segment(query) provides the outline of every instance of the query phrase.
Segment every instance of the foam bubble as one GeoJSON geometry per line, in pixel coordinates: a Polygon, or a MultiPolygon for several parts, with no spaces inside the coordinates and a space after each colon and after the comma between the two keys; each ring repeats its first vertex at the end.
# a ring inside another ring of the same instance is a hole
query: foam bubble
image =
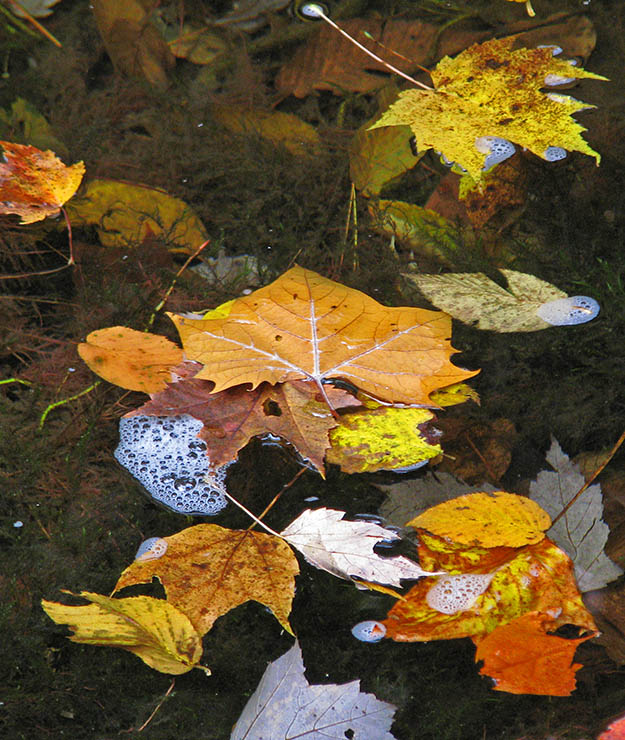
{"type": "Polygon", "coordinates": [[[135,561],[146,561],[160,558],[164,555],[168,547],[168,543],[164,538],[156,537],[151,537],[142,542],[139,547],[135,556],[135,561]]]}
{"type": "Polygon", "coordinates": [[[567,150],[561,147],[553,146],[549,146],[543,154],[543,158],[548,161],[552,162],[561,160],[567,157],[567,150]]]}
{"type": "Polygon", "coordinates": [[[362,641],[367,642],[377,642],[384,638],[387,632],[385,625],[377,621],[369,620],[358,623],[351,630],[353,636],[362,641]]]}
{"type": "Polygon", "coordinates": [[[178,513],[201,515],[214,515],[226,506],[227,501],[223,493],[226,472],[228,465],[217,468],[212,467],[206,452],[206,443],[197,436],[203,426],[201,421],[188,415],[162,417],[138,415],[120,419],[120,442],[114,454],[116,458],[147,490],[153,498],[178,513]]]}
{"type": "Polygon", "coordinates": [[[574,325],[587,322],[595,318],[598,314],[600,310],[600,305],[595,299],[585,296],[572,296],[544,303],[536,310],[536,314],[546,322],[555,326],[574,325]]]}
{"type": "Polygon", "coordinates": [[[483,169],[485,171],[504,161],[513,155],[517,151],[513,143],[503,138],[492,136],[482,136],[475,139],[475,147],[479,152],[488,154],[484,162],[483,169]]]}
{"type": "Polygon", "coordinates": [[[469,574],[441,576],[426,594],[426,602],[433,609],[445,614],[454,614],[471,608],[476,601],[486,590],[490,584],[494,574],[469,574]]]}

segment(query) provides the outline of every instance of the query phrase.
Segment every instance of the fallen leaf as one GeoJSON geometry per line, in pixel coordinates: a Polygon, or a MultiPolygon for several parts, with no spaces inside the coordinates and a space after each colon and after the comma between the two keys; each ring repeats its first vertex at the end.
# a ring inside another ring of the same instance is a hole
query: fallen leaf
{"type": "Polygon", "coordinates": [[[502,332],[536,331],[554,326],[538,316],[536,312],[543,303],[567,297],[567,294],[549,283],[531,275],[508,269],[501,269],[501,273],[507,282],[507,288],[503,288],[483,273],[450,273],[439,275],[404,273],[404,277],[417,286],[422,294],[434,305],[457,319],[478,329],[502,332]]]}
{"type": "Polygon", "coordinates": [[[598,736],[597,740],[625,740],[625,714],[614,721],[598,736]]]}
{"type": "Polygon", "coordinates": [[[58,624],[67,624],[74,633],[69,639],[75,642],[103,646],[119,647],[134,653],[149,666],[160,672],[177,675],[185,673],[194,668],[199,668],[209,674],[210,670],[198,664],[202,653],[201,639],[189,620],[183,613],[166,601],[145,596],[116,599],[83,590],[79,595],[92,603],[86,606],[70,606],[42,599],[42,606],[50,618],[58,624]]]}
{"type": "Polygon", "coordinates": [[[187,204],[161,190],[146,186],[105,179],[95,179],[90,181],[80,197],[73,200],[67,211],[74,226],[92,225],[97,227],[99,238],[103,246],[128,248],[142,243],[148,238],[158,238],[163,240],[171,251],[192,254],[208,237],[205,227],[197,215],[187,204]]]}
{"type": "Polygon", "coordinates": [[[347,413],[340,417],[340,424],[331,429],[329,435],[331,446],[326,455],[326,462],[339,465],[344,472],[351,473],[374,472],[378,470],[388,470],[407,469],[440,455],[442,450],[438,442],[439,433],[428,424],[435,418],[431,411],[421,408],[403,408],[382,407],[347,413]]]}
{"type": "MultiPolygon", "coordinates": [[[[388,69],[359,49],[333,29],[324,25],[295,54],[292,59],[283,66],[276,77],[275,86],[282,95],[292,94],[301,98],[317,90],[329,90],[337,94],[345,92],[371,92],[387,83],[388,69]]],[[[485,36],[483,32],[466,32],[442,38],[440,30],[437,26],[414,20],[388,19],[384,21],[372,18],[364,19],[355,18],[340,22],[343,30],[379,56],[381,45],[393,51],[393,63],[406,72],[414,71],[428,59],[436,44],[442,53],[454,53],[485,36]]]]}
{"type": "Polygon", "coordinates": [[[593,636],[589,635],[574,639],[567,639],[546,633],[553,626],[553,620],[547,615],[534,612],[529,612],[504,625],[499,626],[483,639],[477,641],[476,661],[485,661],[479,673],[493,677],[495,690],[511,693],[553,696],[569,696],[576,686],[575,674],[583,665],[572,662],[578,645],[593,636]]]}
{"type": "Polygon", "coordinates": [[[517,40],[513,36],[472,45],[455,58],[444,57],[430,74],[436,90],[409,89],[401,93],[399,98],[372,128],[394,125],[410,125],[420,150],[432,148],[444,154],[448,160],[465,168],[476,183],[481,180],[489,147],[477,148],[476,141],[486,136],[500,137],[524,147],[544,159],[546,151],[551,145],[593,156],[599,164],[600,157],[580,135],[586,130],[571,117],[573,113],[594,107],[566,95],[544,92],[546,75],[574,79],[589,78],[603,80],[607,79],[554,57],[552,48],[514,49],[517,40]]]}
{"type": "Polygon", "coordinates": [[[446,314],[414,308],[387,308],[363,293],[296,266],[269,285],[234,301],[227,318],[205,320],[169,314],[178,329],[187,358],[205,365],[196,377],[215,382],[213,393],[243,383],[250,383],[253,388],[265,381],[272,384],[299,379],[310,379],[321,385],[324,380],[339,378],[346,380],[368,394],[391,403],[431,405],[429,393],[477,374],[452,365],[448,358],[454,351],[449,342],[450,320],[446,314]]]}
{"type": "Polygon", "coordinates": [[[472,546],[495,547],[499,546],[516,547],[540,542],[551,524],[551,518],[542,508],[529,498],[502,491],[482,492],[468,494],[440,504],[427,510],[407,524],[414,528],[425,529],[433,534],[446,538],[458,544],[472,546]]]}
{"type": "Polygon", "coordinates": [[[0,160],[0,214],[20,214],[22,224],[33,223],[58,214],[62,206],[73,196],[81,182],[85,169],[82,161],[67,167],[50,150],[42,151],[32,146],[0,141],[0,145],[4,152],[4,162],[0,160]]]}
{"type": "Polygon", "coordinates": [[[546,538],[541,542],[519,548],[468,548],[429,535],[423,530],[418,530],[419,540],[418,550],[421,567],[447,571],[447,575],[421,580],[392,607],[383,623],[387,629],[386,637],[398,641],[425,641],[485,636],[501,624],[505,624],[526,613],[534,611],[549,616],[553,621],[555,629],[568,623],[586,631],[596,633],[596,626],[592,616],[584,606],[575,582],[572,563],[567,555],[546,538]],[[428,595],[432,589],[439,588],[439,581],[455,574],[461,578],[476,575],[492,575],[489,584],[472,603],[464,604],[459,597],[457,611],[435,609],[429,604],[428,595]]]}
{"type": "MultiPolygon", "coordinates": [[[[603,501],[600,484],[594,484],[587,488],[579,498],[548,531],[548,536],[571,557],[575,566],[575,574],[580,591],[584,592],[602,588],[623,574],[623,570],[608,558],[604,551],[610,529],[603,520],[603,501]]],[[[557,440],[552,438],[551,446],[545,457],[555,472],[541,471],[530,485],[530,498],[546,510],[552,518],[556,517],[585,484],[585,480],[577,465],[563,452],[557,440]]]]}
{"type": "Polygon", "coordinates": [[[386,485],[375,483],[376,487],[386,493],[386,498],[379,508],[379,512],[389,524],[402,527],[409,521],[433,506],[468,493],[479,492],[491,492],[498,489],[487,483],[482,483],[476,487],[469,485],[451,474],[437,471],[436,473],[428,472],[423,476],[416,479],[401,481],[386,485]]]}
{"type": "Polygon", "coordinates": [[[210,64],[227,51],[228,45],[223,37],[207,28],[194,29],[185,24],[176,37],[168,41],[169,48],[176,57],[186,59],[194,64],[203,65],[210,64]]]}
{"type": "Polygon", "coordinates": [[[401,579],[416,579],[434,574],[424,570],[416,563],[402,556],[382,557],[374,552],[375,545],[382,541],[395,541],[401,539],[395,532],[368,521],[347,521],[343,519],[346,512],[323,508],[313,510],[306,510],[280,533],[294,547],[301,552],[309,563],[338,577],[350,580],[353,576],[362,580],[397,586],[401,586],[401,579]]]}
{"type": "Polygon", "coordinates": [[[389,732],[396,709],[393,705],[380,701],[373,695],[360,692],[360,684],[358,680],[344,684],[309,685],[304,675],[305,669],[299,644],[297,642],[288,652],[269,665],[233,729],[230,740],[293,740],[300,737],[309,740],[343,740],[347,738],[361,738],[365,740],[394,740],[394,736],[389,732]]]}
{"type": "MultiPolygon", "coordinates": [[[[132,414],[163,416],[188,414],[204,423],[200,438],[206,442],[208,456],[213,464],[219,466],[235,460],[238,452],[254,437],[269,434],[280,437],[294,446],[301,456],[312,463],[321,475],[325,476],[324,457],[330,446],[329,431],[339,423],[332,415],[327,405],[319,396],[319,388],[313,383],[305,380],[275,385],[264,383],[249,391],[243,384],[212,394],[213,384],[209,381],[192,378],[173,383],[132,414]]],[[[328,388],[329,398],[338,408],[355,401],[347,392],[328,388]]]]}
{"type": "Polygon", "coordinates": [[[64,143],[58,139],[52,127],[43,115],[29,102],[23,98],[19,97],[11,104],[10,109],[0,109],[0,138],[13,140],[23,144],[29,144],[41,150],[51,150],[62,158],[67,158],[69,153],[64,143]]]}
{"type": "Polygon", "coordinates": [[[25,18],[29,15],[36,18],[41,18],[50,16],[53,12],[52,7],[57,4],[61,0],[19,0],[19,4],[9,0],[8,3],[12,12],[18,17],[25,18]]]}
{"type": "Polygon", "coordinates": [[[176,345],[165,337],[120,326],[94,331],[88,335],[85,342],[78,345],[78,354],[92,371],[109,382],[126,389],[148,393],[156,393],[165,389],[172,378],[172,369],[182,361],[182,350],[176,345]]]}
{"type": "Polygon", "coordinates": [[[144,561],[135,561],[123,571],[115,587],[115,591],[138,583],[150,583],[153,577],[158,578],[165,590],[168,602],[186,615],[201,636],[209,631],[217,618],[247,601],[254,600],[268,607],[286,631],[293,634],[288,619],[295,590],[294,578],[299,572],[297,561],[288,545],[273,535],[246,530],[232,530],[211,524],[200,524],[163,539],[167,544],[166,552],[161,558],[144,561]]]}
{"type": "Polygon", "coordinates": [[[230,131],[237,134],[259,137],[286,148],[290,153],[299,156],[314,156],[319,154],[321,146],[321,139],[316,129],[293,114],[259,109],[251,109],[240,106],[215,105],[212,109],[213,117],[230,131]]]}
{"type": "Polygon", "coordinates": [[[446,264],[451,264],[452,258],[464,244],[466,235],[461,233],[452,223],[434,211],[410,203],[380,199],[370,204],[368,208],[373,228],[377,231],[390,235],[406,246],[427,257],[439,260],[446,264]]]}
{"type": "Polygon", "coordinates": [[[175,66],[175,59],[167,44],[152,21],[153,8],[150,3],[142,4],[141,0],[93,0],[93,9],[97,27],[107,52],[117,70],[130,77],[143,77],[150,83],[163,89],[168,83],[167,73],[175,66]]]}

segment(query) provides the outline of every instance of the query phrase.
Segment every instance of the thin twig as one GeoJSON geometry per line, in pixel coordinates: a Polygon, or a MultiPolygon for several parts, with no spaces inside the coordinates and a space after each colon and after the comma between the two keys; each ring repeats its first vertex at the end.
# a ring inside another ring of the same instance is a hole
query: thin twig
{"type": "Polygon", "coordinates": [[[167,691],[148,718],[143,724],[140,728],[138,728],[137,732],[142,732],[152,720],[174,688],[176,680],[174,676],[167,691]]]}
{"type": "MultiPolygon", "coordinates": [[[[281,489],[274,497],[261,513],[258,518],[259,520],[263,518],[270,510],[275,504],[283,494],[287,490],[288,490],[307,469],[306,467],[302,467],[290,481],[281,488],[281,489]]],[[[252,529],[257,524],[255,523],[249,526],[248,530],[252,529]]]]}

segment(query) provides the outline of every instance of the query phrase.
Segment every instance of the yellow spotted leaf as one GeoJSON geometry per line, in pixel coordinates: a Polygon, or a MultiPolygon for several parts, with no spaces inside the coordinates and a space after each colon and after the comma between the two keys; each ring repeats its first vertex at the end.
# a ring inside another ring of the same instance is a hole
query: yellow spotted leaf
{"type": "Polygon", "coordinates": [[[442,452],[440,445],[436,442],[438,435],[428,424],[435,416],[429,410],[421,408],[396,408],[383,406],[376,409],[357,411],[343,415],[339,425],[330,431],[331,448],[326,452],[326,462],[340,465],[342,470],[349,473],[372,472],[383,469],[390,470],[404,469],[437,456],[442,452]]]}
{"type": "Polygon", "coordinates": [[[423,529],[461,545],[491,547],[503,546],[516,547],[539,542],[544,538],[544,533],[551,525],[551,519],[544,510],[529,498],[501,491],[497,491],[490,493],[481,492],[469,494],[444,502],[427,510],[409,522],[408,526],[423,529]]]}
{"type": "Polygon", "coordinates": [[[476,182],[480,182],[489,150],[482,137],[500,137],[527,149],[544,159],[547,149],[552,146],[593,156],[599,164],[600,157],[581,136],[585,129],[571,117],[573,113],[593,107],[567,95],[542,91],[550,81],[587,78],[606,79],[555,57],[553,48],[515,49],[516,37],[507,37],[473,45],[454,58],[444,57],[431,73],[435,90],[410,89],[401,93],[399,98],[371,128],[410,125],[420,151],[431,148],[444,154],[447,159],[463,167],[476,182]]]}
{"type": "Polygon", "coordinates": [[[0,141],[4,156],[4,161],[0,161],[0,214],[19,214],[22,224],[29,224],[59,213],[61,208],[75,193],[81,182],[85,169],[82,161],[68,167],[49,150],[42,151],[32,146],[0,141]]]}
{"type": "Polygon", "coordinates": [[[149,666],[160,672],[176,675],[183,674],[196,667],[210,674],[210,670],[198,664],[202,653],[201,639],[187,616],[166,601],[145,596],[116,599],[83,590],[79,595],[92,603],[85,606],[68,606],[60,603],[42,600],[43,608],[50,618],[58,624],[66,624],[75,633],[69,638],[74,642],[102,646],[119,647],[134,653],[149,666]]]}
{"type": "Polygon", "coordinates": [[[290,547],[281,539],[272,535],[247,530],[237,531],[210,524],[200,524],[163,539],[167,545],[165,553],[156,559],[136,561],[124,570],[115,587],[115,592],[129,585],[151,582],[153,577],[157,577],[164,587],[168,601],[187,616],[201,636],[209,631],[216,619],[238,606],[252,599],[268,607],[286,631],[293,634],[288,619],[295,590],[294,578],[299,572],[297,560],[290,547]]]}
{"type": "Polygon", "coordinates": [[[91,370],[109,382],[127,389],[151,394],[164,390],[172,379],[171,370],[182,361],[183,353],[179,347],[165,337],[120,326],[98,330],[90,333],[85,342],[78,345],[78,353],[91,370]]]}
{"type": "Polygon", "coordinates": [[[178,329],[187,358],[205,365],[195,378],[210,380],[215,383],[214,392],[247,382],[254,388],[264,381],[272,384],[299,379],[310,379],[321,385],[325,380],[337,378],[347,380],[363,392],[390,403],[432,405],[429,396],[433,391],[467,379],[477,373],[460,369],[449,361],[454,351],[450,344],[451,320],[445,313],[414,308],[388,308],[362,293],[296,265],[269,285],[234,301],[226,319],[196,319],[181,315],[169,314],[178,329]]]}
{"type": "Polygon", "coordinates": [[[447,387],[439,389],[431,394],[430,399],[440,407],[446,407],[456,405],[471,400],[479,405],[480,401],[479,394],[471,387],[464,383],[458,383],[447,387]]]}
{"type": "Polygon", "coordinates": [[[585,631],[596,632],[594,620],[584,606],[575,581],[572,560],[546,537],[539,543],[518,548],[494,548],[490,551],[454,545],[455,551],[443,544],[439,551],[436,538],[428,537],[427,533],[420,531],[419,558],[421,567],[431,570],[445,570],[453,575],[425,579],[416,584],[405,597],[394,605],[385,621],[387,636],[397,641],[425,641],[466,637],[481,637],[531,610],[551,617],[555,629],[566,624],[572,624],[585,631]],[[482,583],[476,588],[475,575],[482,576],[482,583]],[[441,585],[448,589],[441,596],[441,585]],[[430,591],[437,588],[436,599],[430,591]]]}
{"type": "Polygon", "coordinates": [[[139,245],[149,238],[156,238],[164,241],[170,251],[191,254],[208,238],[204,225],[192,209],[182,201],[161,190],[147,186],[106,179],[95,179],[90,181],[80,198],[73,199],[67,211],[73,226],[92,225],[97,227],[99,238],[104,246],[128,248],[139,245]]]}

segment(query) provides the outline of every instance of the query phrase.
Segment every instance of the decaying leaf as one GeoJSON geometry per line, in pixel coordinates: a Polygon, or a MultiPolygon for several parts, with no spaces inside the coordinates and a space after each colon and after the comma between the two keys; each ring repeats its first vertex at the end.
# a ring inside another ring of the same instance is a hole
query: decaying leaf
{"type": "Polygon", "coordinates": [[[361,738],[365,740],[395,740],[389,731],[396,709],[393,705],[380,701],[372,694],[361,693],[358,680],[343,684],[309,685],[304,675],[305,669],[299,645],[297,641],[290,650],[268,666],[255,691],[246,705],[233,730],[230,740],[294,740],[299,737],[308,740],[343,740],[347,738],[361,738]]]}
{"type": "Polygon", "coordinates": [[[516,143],[545,159],[548,148],[554,146],[570,151],[579,151],[600,161],[600,155],[592,149],[581,136],[585,129],[571,117],[573,113],[593,107],[566,95],[542,92],[551,79],[559,79],[604,78],[553,56],[553,48],[515,49],[516,37],[507,37],[473,45],[454,58],[444,57],[431,74],[436,90],[409,89],[401,93],[399,98],[372,128],[394,125],[410,125],[420,150],[432,148],[444,154],[448,160],[462,166],[476,182],[480,181],[489,149],[479,143],[483,137],[494,136],[516,143]]]}
{"type": "MultiPolygon", "coordinates": [[[[602,588],[623,574],[622,569],[608,558],[604,551],[610,529],[603,520],[603,502],[600,484],[593,484],[585,490],[580,497],[548,531],[548,536],[572,558],[575,568],[575,574],[580,591],[584,592],[602,588]]],[[[558,442],[554,438],[545,458],[555,472],[542,471],[530,485],[530,498],[547,511],[554,519],[585,484],[585,480],[578,467],[562,450],[558,442]]]]}
{"type": "Polygon", "coordinates": [[[575,674],[583,665],[572,662],[578,645],[592,637],[591,635],[568,639],[546,633],[552,628],[553,620],[548,615],[535,612],[529,612],[497,628],[483,639],[477,641],[476,661],[485,661],[479,673],[493,677],[495,683],[494,688],[508,693],[556,696],[569,696],[576,687],[575,674]]]}
{"type": "Polygon", "coordinates": [[[4,162],[0,160],[0,214],[19,214],[22,224],[33,223],[58,214],[62,206],[73,196],[81,182],[85,169],[82,161],[67,167],[50,150],[42,151],[32,146],[0,141],[4,156],[4,162]]]}
{"type": "Polygon", "coordinates": [[[90,332],[84,343],[79,344],[77,350],[81,358],[95,373],[109,382],[126,389],[149,393],[156,393],[163,390],[172,379],[172,369],[182,361],[182,350],[172,342],[162,336],[119,326],[90,332]]]}
{"type": "Polygon", "coordinates": [[[166,601],[146,596],[142,596],[119,599],[84,591],[79,595],[92,603],[86,606],[70,606],[45,600],[40,603],[50,618],[58,624],[67,624],[74,633],[70,638],[73,642],[123,648],[135,654],[151,667],[161,672],[177,675],[185,673],[194,668],[199,668],[210,674],[209,669],[199,665],[202,649],[201,638],[186,615],[166,601]]]}
{"type": "Polygon", "coordinates": [[[52,7],[56,5],[61,0],[19,0],[19,4],[8,0],[8,4],[12,12],[19,17],[25,18],[27,14],[36,18],[41,18],[50,16],[53,12],[52,7]]]}
{"type": "Polygon", "coordinates": [[[179,31],[176,37],[168,41],[169,48],[176,57],[186,59],[194,64],[203,65],[209,64],[227,51],[228,46],[224,38],[210,29],[205,27],[194,29],[185,24],[179,31]]]}
{"type": "Polygon", "coordinates": [[[10,108],[4,109],[0,108],[0,139],[5,139],[31,145],[41,150],[53,150],[61,159],[70,156],[66,146],[56,135],[53,129],[45,117],[38,111],[36,107],[24,98],[18,97],[11,104],[10,108]]]}
{"type": "Polygon", "coordinates": [[[163,539],[168,545],[165,554],[157,559],[136,561],[126,568],[116,584],[115,591],[139,583],[150,583],[153,577],[158,578],[165,590],[168,601],[187,616],[201,636],[209,631],[216,619],[237,606],[251,600],[257,601],[268,607],[283,627],[292,634],[288,619],[295,590],[294,578],[300,570],[297,561],[287,543],[273,535],[245,530],[232,530],[209,524],[200,524],[163,539]]]}
{"type": "Polygon", "coordinates": [[[95,179],[90,181],[80,198],[74,199],[67,210],[73,225],[93,225],[97,227],[99,239],[104,246],[129,248],[142,243],[149,237],[162,239],[171,251],[192,254],[208,237],[204,225],[192,209],[182,201],[156,188],[106,179],[95,179]]]}
{"type": "Polygon", "coordinates": [[[389,524],[401,527],[406,523],[433,506],[469,493],[480,492],[494,492],[496,488],[487,483],[482,483],[477,486],[471,486],[449,473],[438,472],[429,472],[417,479],[402,481],[386,485],[375,483],[376,487],[385,492],[387,497],[380,507],[379,512],[389,524]]]}
{"type": "Polygon", "coordinates": [[[417,286],[423,295],[434,305],[464,323],[472,325],[479,329],[503,332],[536,331],[554,326],[538,316],[536,311],[544,303],[566,297],[565,293],[549,283],[531,275],[508,269],[499,270],[507,282],[507,288],[503,288],[483,273],[450,273],[439,275],[404,273],[404,277],[417,286]]]}
{"type": "Polygon", "coordinates": [[[550,516],[538,505],[528,498],[503,491],[469,493],[426,510],[407,524],[412,527],[423,529],[462,545],[488,547],[517,547],[540,542],[551,524],[550,516]]]}
{"type": "Polygon", "coordinates": [[[328,379],[341,378],[351,382],[367,394],[392,403],[432,405],[428,396],[435,390],[469,378],[475,374],[452,365],[448,358],[454,351],[450,344],[450,319],[446,314],[414,308],[387,308],[363,293],[296,266],[269,285],[234,301],[226,318],[207,320],[169,314],[178,329],[187,358],[205,365],[196,377],[215,382],[214,392],[244,383],[250,383],[254,387],[265,381],[272,384],[299,379],[310,379],[319,384],[328,379]]]}
{"type": "Polygon", "coordinates": [[[293,114],[234,106],[219,105],[213,107],[212,111],[215,119],[233,133],[259,137],[270,141],[274,144],[283,146],[292,154],[299,156],[314,156],[320,152],[321,139],[316,129],[293,114]]]}
{"type": "Polygon", "coordinates": [[[331,446],[326,455],[327,462],[339,465],[344,472],[352,473],[371,472],[379,470],[390,470],[407,469],[440,455],[442,450],[437,441],[439,434],[430,424],[434,417],[431,411],[421,408],[403,408],[382,407],[375,409],[366,409],[349,413],[342,416],[339,424],[332,429],[329,434],[331,446]]]}
{"type": "Polygon", "coordinates": [[[401,579],[416,579],[434,574],[424,570],[416,563],[402,556],[382,557],[374,552],[374,546],[382,541],[394,541],[400,539],[395,532],[368,521],[347,521],[342,518],[346,512],[321,508],[316,510],[306,510],[280,533],[290,544],[303,554],[308,562],[338,577],[349,580],[352,576],[362,580],[397,586],[401,586],[401,579]]]}
{"type": "Polygon", "coordinates": [[[398,641],[426,641],[467,637],[481,638],[500,626],[532,610],[553,618],[554,630],[566,624],[574,625],[583,630],[596,633],[596,626],[591,615],[584,606],[575,582],[572,563],[566,554],[546,538],[539,543],[518,548],[468,548],[428,534],[425,530],[419,530],[419,559],[422,566],[434,569],[444,569],[448,575],[420,581],[392,607],[384,623],[387,629],[386,637],[398,641]],[[430,596],[433,589],[440,589],[439,583],[443,578],[448,582],[444,606],[438,606],[430,596]],[[490,577],[476,591],[470,579],[476,575],[490,577]],[[449,581],[449,576],[458,576],[457,582],[449,581]]]}

